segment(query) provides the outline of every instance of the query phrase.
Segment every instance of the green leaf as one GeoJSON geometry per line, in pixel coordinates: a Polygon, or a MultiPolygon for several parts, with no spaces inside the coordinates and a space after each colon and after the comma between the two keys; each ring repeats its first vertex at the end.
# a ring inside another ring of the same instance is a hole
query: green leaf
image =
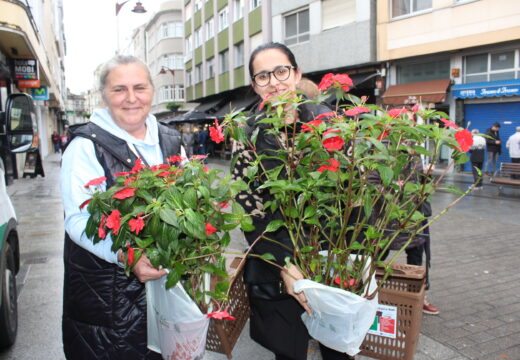
{"type": "Polygon", "coordinates": [[[277,231],[280,227],[284,225],[284,221],[282,220],[272,220],[267,226],[265,232],[273,232],[277,231]]]}
{"type": "Polygon", "coordinates": [[[193,208],[197,208],[197,198],[195,189],[191,188],[189,188],[184,192],[183,197],[184,203],[189,207],[193,208]]]}
{"type": "Polygon", "coordinates": [[[174,286],[179,282],[181,278],[181,274],[175,271],[170,271],[167,275],[166,289],[172,288],[174,286]]]}
{"type": "Polygon", "coordinates": [[[304,219],[312,217],[316,214],[316,208],[313,206],[309,206],[305,208],[304,213],[304,219]]]}
{"type": "Polygon", "coordinates": [[[265,261],[276,261],[276,258],[270,253],[265,253],[261,255],[260,254],[260,258],[265,261]]]}
{"type": "Polygon", "coordinates": [[[356,241],[353,241],[349,246],[349,248],[356,251],[359,250],[363,250],[366,248],[362,244],[356,241]]]}
{"type": "Polygon", "coordinates": [[[143,239],[136,237],[135,238],[136,243],[139,248],[146,248],[149,246],[154,242],[154,238],[150,237],[147,237],[143,239]]]}
{"type": "Polygon", "coordinates": [[[178,227],[178,218],[175,211],[168,208],[162,208],[159,214],[160,215],[160,219],[167,223],[168,224],[173,226],[178,227]]]}
{"type": "Polygon", "coordinates": [[[142,189],[138,189],[135,194],[135,196],[145,199],[148,203],[151,203],[153,200],[153,196],[146,190],[142,189]]]}
{"type": "Polygon", "coordinates": [[[394,174],[392,169],[390,167],[382,165],[381,165],[379,166],[378,167],[378,171],[380,175],[382,181],[385,186],[388,186],[391,182],[393,178],[394,174]]]}

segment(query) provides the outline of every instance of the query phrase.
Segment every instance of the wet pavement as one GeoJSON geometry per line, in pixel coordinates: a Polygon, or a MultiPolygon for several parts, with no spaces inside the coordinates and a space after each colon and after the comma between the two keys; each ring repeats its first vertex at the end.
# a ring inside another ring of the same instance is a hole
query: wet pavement
{"type": "MultiPolygon", "coordinates": [[[[506,188],[501,196],[486,177],[483,189],[474,191],[431,226],[432,248],[431,288],[427,293],[428,300],[442,311],[438,316],[424,315],[415,360],[505,359],[520,360],[520,274],[517,270],[520,254],[520,188],[506,188]]],[[[19,179],[8,188],[18,215],[22,266],[17,279],[19,286],[19,331],[17,341],[11,349],[0,353],[0,359],[64,359],[61,340],[61,316],[63,267],[62,262],[63,234],[63,212],[59,191],[59,155],[51,155],[44,162],[46,178],[19,179]]],[[[233,352],[234,359],[274,359],[269,352],[251,341],[246,326],[233,352]]],[[[471,175],[454,173],[446,178],[445,182],[464,190],[471,184],[471,175]]],[[[446,192],[439,192],[432,199],[434,214],[454,200],[455,196],[446,192]]],[[[322,358],[313,343],[309,351],[309,359],[318,360],[322,358]]],[[[234,235],[233,248],[242,248],[246,245],[240,235],[234,235]]],[[[209,166],[227,169],[227,161],[211,160],[209,166]]],[[[226,359],[224,355],[208,352],[205,359],[215,360],[226,359]]],[[[357,356],[359,360],[368,358],[357,356]]]]}

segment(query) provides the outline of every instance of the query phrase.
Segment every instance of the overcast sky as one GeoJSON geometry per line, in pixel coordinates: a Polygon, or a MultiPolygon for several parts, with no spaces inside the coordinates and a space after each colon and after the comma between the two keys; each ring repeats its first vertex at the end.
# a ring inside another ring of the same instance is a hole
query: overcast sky
{"type": "Polygon", "coordinates": [[[135,7],[136,1],[131,0],[122,7],[117,18],[115,14],[116,1],[121,4],[124,0],[63,0],[64,8],[64,19],[66,46],[65,68],[66,72],[66,85],[73,93],[78,94],[92,88],[94,82],[93,73],[97,66],[111,58],[115,54],[117,46],[117,31],[119,22],[120,47],[124,48],[132,34],[132,30],[144,23],[157,11],[163,0],[140,0],[147,11],[143,14],[137,14],[130,11],[135,7]]]}

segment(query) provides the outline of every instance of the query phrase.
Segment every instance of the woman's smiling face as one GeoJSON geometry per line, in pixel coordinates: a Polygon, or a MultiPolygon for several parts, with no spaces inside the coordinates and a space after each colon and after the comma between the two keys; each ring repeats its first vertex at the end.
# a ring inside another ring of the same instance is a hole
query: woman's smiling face
{"type": "Polygon", "coordinates": [[[258,95],[264,100],[273,96],[277,96],[289,91],[296,91],[296,85],[301,78],[301,73],[299,68],[294,68],[290,61],[285,53],[278,49],[270,48],[259,52],[253,60],[253,72],[254,76],[263,72],[271,72],[280,67],[290,67],[288,79],[281,81],[276,78],[273,73],[267,74],[269,78],[268,84],[264,86],[260,86],[253,81],[253,88],[258,95]]]}

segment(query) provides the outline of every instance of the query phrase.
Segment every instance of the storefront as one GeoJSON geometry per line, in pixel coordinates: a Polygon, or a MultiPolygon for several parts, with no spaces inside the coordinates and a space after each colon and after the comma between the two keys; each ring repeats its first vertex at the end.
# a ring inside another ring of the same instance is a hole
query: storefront
{"type": "MultiPolygon", "coordinates": [[[[499,158],[499,162],[511,162],[508,149],[505,146],[507,139],[514,133],[517,126],[520,126],[520,79],[506,80],[456,85],[452,87],[452,97],[463,102],[464,125],[470,129],[478,129],[480,133],[484,133],[496,122],[500,123],[500,136],[502,143],[501,154],[499,158]]],[[[469,162],[464,165],[464,171],[472,171],[469,162]]]]}

